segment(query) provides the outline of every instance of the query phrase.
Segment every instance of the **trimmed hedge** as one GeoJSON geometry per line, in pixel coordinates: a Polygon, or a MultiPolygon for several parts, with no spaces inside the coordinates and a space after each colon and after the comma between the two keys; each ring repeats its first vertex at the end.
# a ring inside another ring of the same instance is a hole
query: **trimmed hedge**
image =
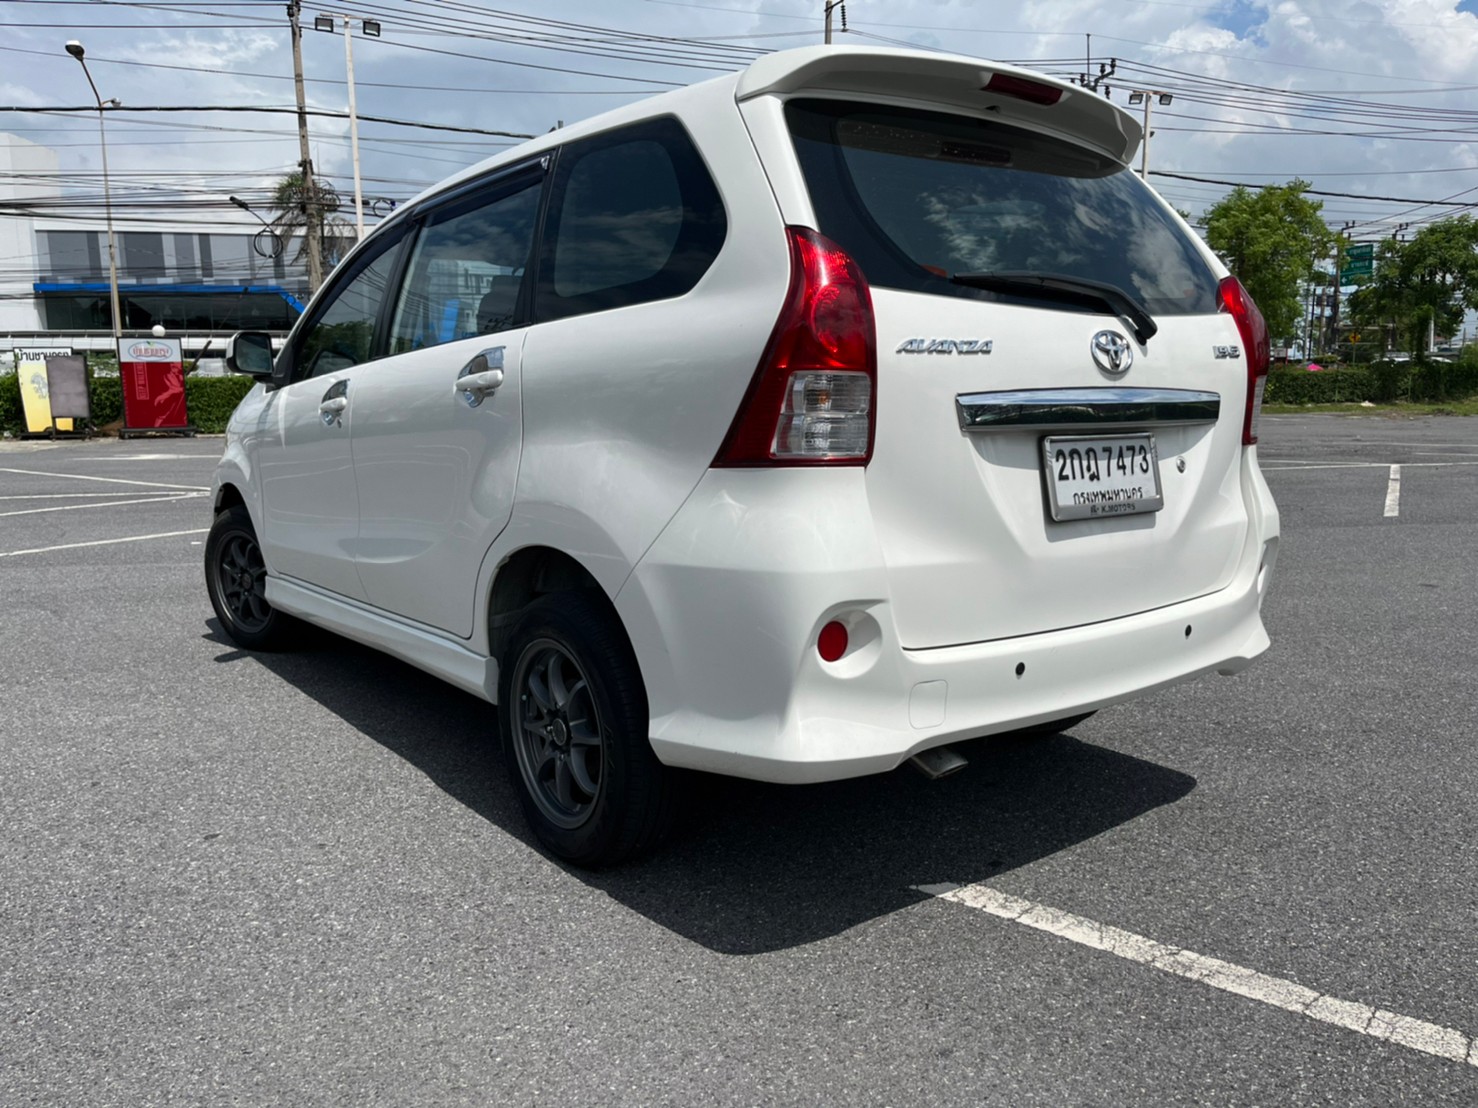
{"type": "Polygon", "coordinates": [[[1300,367],[1275,367],[1269,372],[1264,402],[1285,404],[1358,403],[1368,401],[1376,403],[1444,401],[1462,399],[1478,395],[1478,356],[1467,355],[1455,362],[1381,362],[1366,366],[1344,366],[1312,372],[1300,367]]]}
{"type": "MultiPolygon", "coordinates": [[[[202,433],[222,433],[233,410],[255,383],[254,379],[243,376],[206,377],[186,376],[185,381],[187,418],[202,433]]],[[[94,424],[100,427],[122,419],[121,378],[95,376],[90,378],[90,393],[94,424]]],[[[0,374],[0,434],[18,435],[26,431],[18,379],[14,372],[0,374]]]]}
{"type": "Polygon", "coordinates": [[[1274,367],[1269,373],[1264,394],[1264,403],[1292,404],[1355,403],[1371,399],[1375,390],[1375,376],[1368,367],[1345,367],[1312,372],[1300,367],[1274,367]]]}
{"type": "Polygon", "coordinates": [[[203,433],[222,433],[234,409],[257,382],[252,377],[232,375],[219,377],[203,377],[189,376],[185,377],[187,411],[191,422],[203,433]]]}

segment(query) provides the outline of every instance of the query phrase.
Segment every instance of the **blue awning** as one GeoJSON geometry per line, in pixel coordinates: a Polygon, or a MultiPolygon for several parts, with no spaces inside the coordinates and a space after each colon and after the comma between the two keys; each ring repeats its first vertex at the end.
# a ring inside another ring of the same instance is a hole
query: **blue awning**
{"type": "MultiPolygon", "coordinates": [[[[119,285],[119,297],[131,295],[172,294],[273,294],[280,296],[299,314],[304,310],[305,304],[285,287],[276,285],[230,285],[198,284],[173,284],[119,285]]],[[[112,289],[108,282],[71,282],[65,283],[35,282],[32,289],[37,293],[68,293],[85,292],[108,293],[112,289]]]]}

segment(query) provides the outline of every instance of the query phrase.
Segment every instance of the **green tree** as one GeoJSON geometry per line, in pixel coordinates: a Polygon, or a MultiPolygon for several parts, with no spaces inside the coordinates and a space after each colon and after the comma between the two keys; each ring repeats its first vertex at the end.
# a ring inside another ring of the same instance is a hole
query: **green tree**
{"type": "Polygon", "coordinates": [[[1350,297],[1351,318],[1403,340],[1408,350],[1421,359],[1428,355],[1428,334],[1451,334],[1460,325],[1465,309],[1478,307],[1478,223],[1466,214],[1432,223],[1420,229],[1409,243],[1390,239],[1380,245],[1374,278],[1350,297]]]}
{"type": "Polygon", "coordinates": [[[338,216],[342,202],[335,188],[322,177],[313,177],[311,191],[305,186],[302,171],[292,171],[281,178],[274,186],[271,207],[275,214],[271,222],[282,238],[285,250],[297,236],[298,244],[294,260],[301,263],[308,259],[310,237],[307,233],[310,217],[316,221],[320,247],[320,261],[328,260],[326,271],[341,258],[353,241],[347,221],[338,216]]]}
{"type": "Polygon", "coordinates": [[[1286,343],[1295,337],[1302,314],[1301,287],[1314,278],[1319,263],[1329,256],[1335,238],[1321,217],[1322,203],[1303,196],[1309,183],[1297,179],[1285,185],[1268,185],[1254,192],[1240,185],[1204,213],[1205,240],[1247,289],[1265,317],[1273,341],[1286,343]]]}

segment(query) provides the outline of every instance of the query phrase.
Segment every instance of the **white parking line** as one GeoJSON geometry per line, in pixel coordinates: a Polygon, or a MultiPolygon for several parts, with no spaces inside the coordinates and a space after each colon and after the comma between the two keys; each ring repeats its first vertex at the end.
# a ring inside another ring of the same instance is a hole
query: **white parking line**
{"type": "Polygon", "coordinates": [[[55,477],[139,486],[197,491],[209,491],[207,487],[132,480],[85,475],[0,467],[0,472],[30,475],[55,477]]]}
{"type": "Polygon", "coordinates": [[[72,549],[143,541],[196,534],[208,533],[208,528],[195,529],[76,543],[58,545],[46,547],[0,552],[0,558],[11,557],[72,549]]]}
{"type": "MultiPolygon", "coordinates": [[[[1264,472],[1303,470],[1366,468],[1388,468],[1389,462],[1348,462],[1346,463],[1305,463],[1280,465],[1276,463],[1266,464],[1259,463],[1259,469],[1264,472]]],[[[1472,462],[1450,462],[1404,463],[1407,468],[1434,468],[1467,467],[1478,465],[1478,461],[1472,462]]]]}
{"type": "Polygon", "coordinates": [[[202,460],[219,461],[220,454],[137,454],[135,455],[109,455],[103,460],[110,461],[163,461],[186,460],[202,460]]]}
{"type": "Polygon", "coordinates": [[[1390,471],[1383,515],[1387,518],[1394,518],[1399,516],[1401,477],[1401,465],[1390,465],[1390,471]]]}
{"type": "Polygon", "coordinates": [[[1360,445],[1388,445],[1412,448],[1419,447],[1457,447],[1478,448],[1478,442],[1469,441],[1460,443],[1448,442],[1431,442],[1391,440],[1378,440],[1360,439],[1360,445]]]}
{"type": "Polygon", "coordinates": [[[1478,1066],[1478,1041],[1466,1033],[1382,1009],[1329,996],[1287,980],[1159,942],[1155,940],[1004,893],[979,883],[966,886],[945,885],[917,886],[918,891],[985,912],[1154,969],[1326,1023],[1452,1061],[1478,1066]]]}
{"type": "MultiPolygon", "coordinates": [[[[37,494],[0,494],[0,501],[25,500],[86,499],[95,499],[109,497],[122,497],[139,495],[134,489],[126,491],[99,491],[37,494]]],[[[170,491],[162,491],[155,495],[164,496],[170,496],[175,494],[170,491]]]]}
{"type": "Polygon", "coordinates": [[[67,511],[113,508],[120,506],[158,503],[203,497],[206,492],[166,492],[142,499],[126,500],[110,500],[100,503],[74,504],[0,512],[0,518],[23,515],[67,511]]]}

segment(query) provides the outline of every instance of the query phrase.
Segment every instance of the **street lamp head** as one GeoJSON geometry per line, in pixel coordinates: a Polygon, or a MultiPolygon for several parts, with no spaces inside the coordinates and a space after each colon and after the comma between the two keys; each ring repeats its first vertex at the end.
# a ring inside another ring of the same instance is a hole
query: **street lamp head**
{"type": "Polygon", "coordinates": [[[1131,91],[1128,101],[1130,105],[1139,105],[1144,101],[1145,95],[1142,91],[1131,91]]]}
{"type": "Polygon", "coordinates": [[[1173,94],[1167,93],[1160,93],[1158,96],[1158,103],[1162,106],[1167,106],[1171,104],[1173,100],[1173,94]]]}
{"type": "Polygon", "coordinates": [[[65,45],[66,52],[81,62],[85,55],[85,50],[82,43],[77,40],[70,40],[65,45]]]}
{"type": "Polygon", "coordinates": [[[333,17],[325,15],[317,15],[314,20],[314,30],[333,34],[335,29],[333,17]]]}
{"type": "Polygon", "coordinates": [[[242,199],[233,195],[227,199],[234,205],[246,211],[251,211],[250,205],[242,199]]]}

